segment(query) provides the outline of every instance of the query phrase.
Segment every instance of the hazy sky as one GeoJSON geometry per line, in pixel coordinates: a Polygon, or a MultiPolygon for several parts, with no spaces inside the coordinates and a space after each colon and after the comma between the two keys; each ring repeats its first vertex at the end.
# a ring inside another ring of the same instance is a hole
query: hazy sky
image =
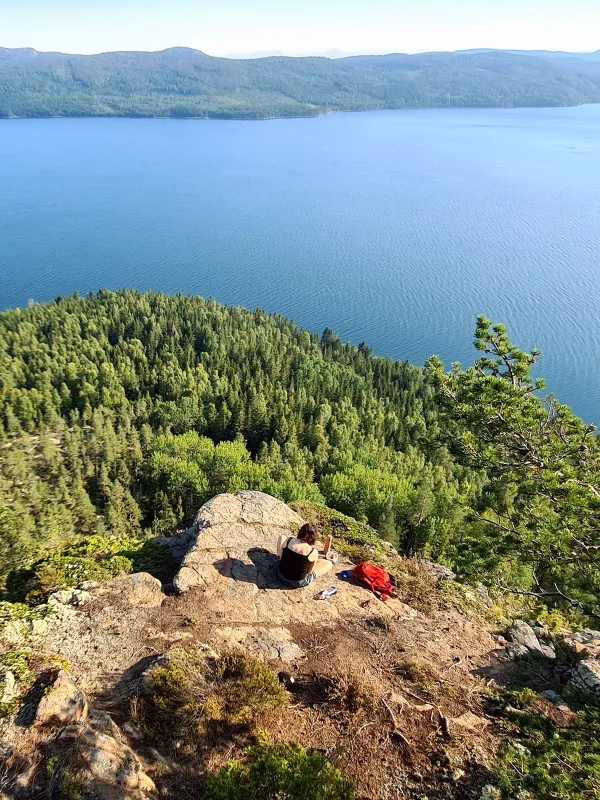
{"type": "Polygon", "coordinates": [[[252,53],[258,51],[282,51],[287,54],[316,53],[337,49],[346,52],[415,52],[431,50],[451,50],[478,47],[559,49],[589,51],[600,48],[600,0],[167,0],[0,0],[0,47],[30,46],[37,49],[87,53],[121,49],[157,50],[172,46],[190,46],[214,55],[252,53]]]}

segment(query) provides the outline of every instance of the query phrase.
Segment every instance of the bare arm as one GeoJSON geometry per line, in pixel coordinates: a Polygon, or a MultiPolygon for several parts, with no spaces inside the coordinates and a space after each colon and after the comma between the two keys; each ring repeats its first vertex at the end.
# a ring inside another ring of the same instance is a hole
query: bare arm
{"type": "Polygon", "coordinates": [[[282,534],[278,537],[277,548],[277,554],[281,559],[282,552],[285,544],[288,538],[289,538],[282,534]]]}

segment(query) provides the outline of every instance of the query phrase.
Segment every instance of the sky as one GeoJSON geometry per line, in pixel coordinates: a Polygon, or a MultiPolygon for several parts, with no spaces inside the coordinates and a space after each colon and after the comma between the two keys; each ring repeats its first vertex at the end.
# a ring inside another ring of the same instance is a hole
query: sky
{"type": "Polygon", "coordinates": [[[324,54],[332,50],[350,53],[416,52],[487,47],[494,48],[593,51],[600,48],[600,0],[168,0],[0,0],[0,47],[28,47],[74,53],[92,53],[113,50],[157,50],[175,46],[193,47],[213,55],[233,56],[279,52],[289,55],[324,54]]]}

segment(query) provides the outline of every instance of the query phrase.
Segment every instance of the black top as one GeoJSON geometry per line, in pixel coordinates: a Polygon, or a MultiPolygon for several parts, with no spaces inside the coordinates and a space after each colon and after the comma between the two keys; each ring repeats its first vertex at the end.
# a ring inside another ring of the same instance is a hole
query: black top
{"type": "MultiPolygon", "coordinates": [[[[280,574],[289,581],[302,581],[313,569],[314,562],[309,559],[308,555],[304,555],[291,550],[288,546],[291,539],[288,539],[282,551],[279,567],[280,574]]],[[[316,549],[312,548],[309,555],[316,549]]]]}

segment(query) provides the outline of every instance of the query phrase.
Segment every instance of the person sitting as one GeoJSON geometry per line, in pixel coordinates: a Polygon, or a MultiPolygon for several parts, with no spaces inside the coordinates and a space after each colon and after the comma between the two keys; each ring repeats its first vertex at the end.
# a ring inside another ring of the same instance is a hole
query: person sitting
{"type": "Polygon", "coordinates": [[[282,583],[294,588],[302,588],[308,586],[319,577],[325,575],[332,569],[333,565],[331,561],[324,559],[319,560],[319,554],[315,546],[318,536],[317,527],[308,523],[303,525],[296,536],[286,537],[282,535],[278,539],[277,552],[279,559],[276,568],[277,576],[282,583]]]}

